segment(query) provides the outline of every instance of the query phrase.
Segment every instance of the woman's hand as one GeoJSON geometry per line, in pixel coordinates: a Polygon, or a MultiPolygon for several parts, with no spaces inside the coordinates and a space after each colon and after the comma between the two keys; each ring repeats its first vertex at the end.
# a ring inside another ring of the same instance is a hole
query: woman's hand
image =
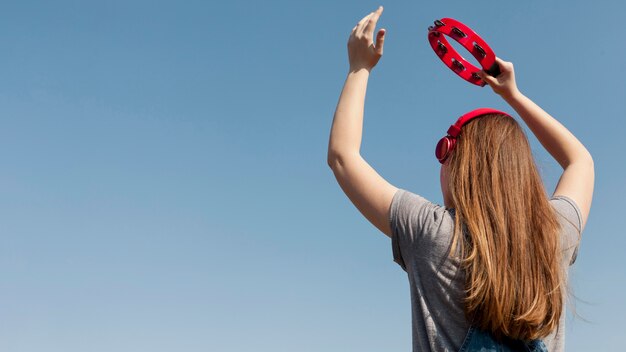
{"type": "Polygon", "coordinates": [[[478,74],[482,80],[486,82],[492,88],[494,92],[505,98],[510,97],[518,92],[515,79],[514,67],[511,62],[506,62],[496,57],[496,62],[500,69],[501,73],[496,77],[490,75],[483,71],[479,71],[478,74]]]}
{"type": "Polygon", "coordinates": [[[377,32],[375,45],[373,38],[373,34],[378,20],[383,11],[383,7],[381,5],[377,10],[369,14],[359,21],[353,29],[348,41],[348,52],[350,68],[350,72],[355,72],[361,69],[365,69],[369,72],[376,65],[382,56],[383,52],[384,38],[386,33],[385,29],[381,29],[377,32]]]}

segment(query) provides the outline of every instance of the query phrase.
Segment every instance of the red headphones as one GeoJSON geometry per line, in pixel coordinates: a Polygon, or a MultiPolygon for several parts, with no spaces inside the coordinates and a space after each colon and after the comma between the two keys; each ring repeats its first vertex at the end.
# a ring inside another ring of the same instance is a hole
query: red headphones
{"type": "Polygon", "coordinates": [[[435,156],[442,165],[446,160],[454,149],[458,135],[460,135],[461,129],[464,125],[473,119],[488,114],[502,114],[510,117],[510,115],[504,112],[495,109],[487,108],[479,108],[463,115],[452,125],[450,127],[447,132],[447,136],[444,136],[437,144],[435,152],[435,156]]]}
{"type": "Polygon", "coordinates": [[[432,48],[444,64],[462,78],[473,84],[485,87],[486,83],[476,74],[480,69],[467,61],[450,45],[445,36],[448,36],[456,41],[469,51],[480,64],[483,70],[492,76],[497,76],[501,73],[495,59],[495,53],[481,37],[468,27],[462,23],[451,18],[441,18],[443,19],[434,21],[435,26],[430,26],[428,30],[428,39],[432,48]]]}

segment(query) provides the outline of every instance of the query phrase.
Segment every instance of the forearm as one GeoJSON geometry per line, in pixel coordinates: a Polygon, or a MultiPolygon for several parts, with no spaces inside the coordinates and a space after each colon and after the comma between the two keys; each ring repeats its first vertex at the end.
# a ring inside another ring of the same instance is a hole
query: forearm
{"type": "Polygon", "coordinates": [[[560,123],[531,100],[520,92],[517,91],[512,94],[503,97],[512,108],[517,112],[540,142],[543,146],[555,159],[564,169],[571,164],[578,162],[591,162],[591,157],[589,153],[582,143],[566,128],[560,123]]]}
{"type": "Polygon", "coordinates": [[[328,151],[328,160],[329,164],[345,155],[354,154],[359,154],[362,136],[364,105],[369,74],[368,70],[362,69],[357,71],[351,71],[347,77],[336,108],[331,130],[328,151]]]}

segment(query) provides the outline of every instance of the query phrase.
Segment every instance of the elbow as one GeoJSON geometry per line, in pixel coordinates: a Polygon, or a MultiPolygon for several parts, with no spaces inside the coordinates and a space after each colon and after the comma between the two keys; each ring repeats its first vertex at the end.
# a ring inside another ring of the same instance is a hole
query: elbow
{"type": "Polygon", "coordinates": [[[593,158],[589,152],[585,149],[585,150],[581,152],[574,158],[570,161],[566,163],[563,166],[564,169],[568,168],[569,166],[576,165],[579,167],[582,167],[588,170],[593,171],[594,169],[594,162],[593,158]]]}
{"type": "Polygon", "coordinates": [[[564,156],[563,160],[556,159],[564,170],[573,165],[583,166],[587,168],[593,169],[594,165],[594,162],[592,157],[588,150],[582,146],[578,150],[569,154],[564,156]]]}
{"type": "Polygon", "coordinates": [[[341,165],[341,157],[336,153],[330,150],[329,151],[327,157],[327,163],[330,168],[330,169],[335,170],[335,168],[339,165],[341,165]]]}
{"type": "Polygon", "coordinates": [[[589,152],[589,151],[585,149],[584,153],[580,156],[580,158],[579,162],[583,163],[589,168],[592,170],[594,169],[594,162],[593,158],[589,152]]]}
{"type": "Polygon", "coordinates": [[[589,152],[587,152],[588,160],[589,161],[587,161],[589,165],[592,170],[594,169],[594,162],[593,158],[589,152]]]}
{"type": "Polygon", "coordinates": [[[596,174],[595,173],[594,161],[593,158],[589,152],[587,152],[588,156],[587,164],[590,170],[592,175],[596,174]]]}
{"type": "Polygon", "coordinates": [[[348,161],[360,156],[359,152],[340,152],[330,149],[327,156],[327,163],[330,168],[335,171],[339,168],[343,167],[348,161]]]}

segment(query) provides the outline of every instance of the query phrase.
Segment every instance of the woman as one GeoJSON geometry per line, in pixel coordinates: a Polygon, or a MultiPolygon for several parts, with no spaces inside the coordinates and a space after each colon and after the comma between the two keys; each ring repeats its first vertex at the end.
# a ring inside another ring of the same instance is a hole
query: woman
{"type": "Polygon", "coordinates": [[[567,269],[575,260],[579,240],[591,206],[594,175],[593,160],[586,148],[562,125],[521,93],[516,86],[513,64],[496,59],[502,73],[495,78],[481,72],[481,78],[514,109],[546,149],[564,169],[552,198],[547,198],[526,138],[519,124],[506,113],[489,109],[473,111],[461,117],[437,146],[436,156],[442,164],[440,177],[445,207],[436,205],[417,195],[394,187],[382,178],[360,155],[364,102],[368,76],[383,54],[385,29],[379,30],[374,39],[374,30],[382,11],[381,7],[362,19],[353,29],[348,42],[350,68],[333,120],[328,152],[328,162],[344,192],[364,216],[391,239],[394,259],[408,274],[411,291],[414,351],[563,351],[567,269]]]}

